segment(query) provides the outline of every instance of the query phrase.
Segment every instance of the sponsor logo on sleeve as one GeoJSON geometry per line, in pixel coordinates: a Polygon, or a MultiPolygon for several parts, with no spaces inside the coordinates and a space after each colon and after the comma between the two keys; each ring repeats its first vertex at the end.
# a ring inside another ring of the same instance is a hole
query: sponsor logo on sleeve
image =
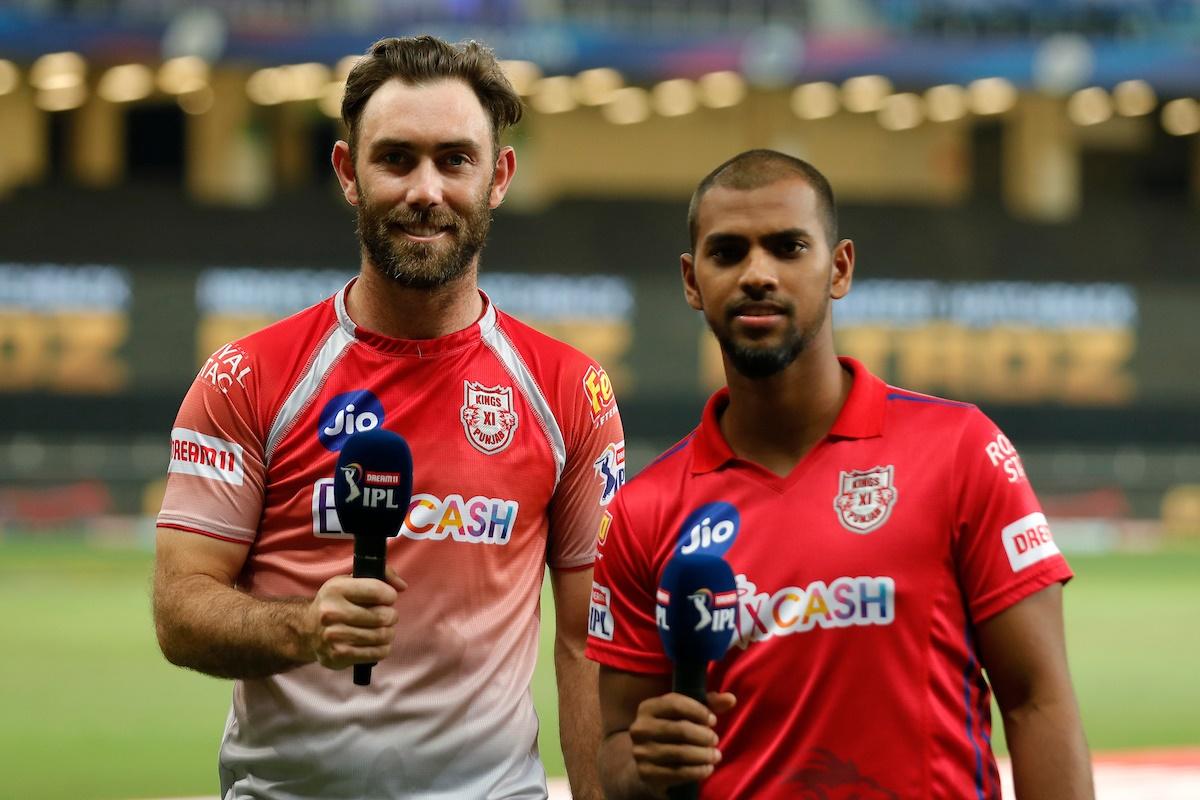
{"type": "Polygon", "coordinates": [[[317,435],[320,442],[326,449],[336,452],[340,450],[351,435],[377,428],[384,422],[385,412],[381,402],[373,392],[363,389],[336,395],[328,401],[320,413],[317,424],[317,435]]]}
{"type": "Polygon", "coordinates": [[[243,446],[222,438],[207,435],[188,428],[173,428],[172,433],[171,456],[167,472],[187,474],[240,486],[244,482],[243,446]]]}
{"type": "Polygon", "coordinates": [[[519,419],[512,402],[513,392],[512,387],[485,387],[481,384],[464,380],[464,403],[461,409],[461,419],[468,441],[480,452],[491,455],[501,452],[511,444],[519,419]]]}
{"type": "Polygon", "coordinates": [[[1002,528],[1002,538],[1006,553],[1013,571],[1017,572],[1060,552],[1054,540],[1046,518],[1042,512],[1034,512],[1002,528]]]}
{"type": "Polygon", "coordinates": [[[603,369],[595,365],[591,365],[583,377],[582,382],[586,399],[593,419],[593,424],[598,427],[610,418],[616,411],[615,398],[611,381],[603,369]]]}
{"type": "Polygon", "coordinates": [[[988,442],[984,449],[987,456],[992,466],[996,468],[1002,468],[1006,474],[1008,482],[1015,483],[1025,478],[1026,476],[1022,461],[1011,441],[1002,433],[998,433],[994,440],[988,442]]]}
{"type": "Polygon", "coordinates": [[[609,443],[599,458],[595,460],[593,467],[602,485],[600,505],[607,506],[615,496],[618,490],[625,482],[625,442],[609,443]]]}
{"type": "Polygon", "coordinates": [[[612,642],[614,631],[614,623],[611,611],[611,593],[609,589],[593,581],[590,606],[588,632],[590,636],[612,642]]]}
{"type": "Polygon", "coordinates": [[[866,470],[840,471],[839,492],[834,499],[833,505],[844,528],[854,533],[866,534],[882,526],[890,516],[898,495],[894,482],[894,467],[889,465],[866,470]]]}
{"type": "Polygon", "coordinates": [[[599,524],[597,535],[597,540],[598,546],[603,547],[606,542],[612,522],[612,515],[606,511],[601,517],[599,524]]]}
{"type": "Polygon", "coordinates": [[[234,344],[227,344],[209,357],[198,376],[227,395],[235,384],[244,388],[246,379],[252,371],[245,353],[234,344]]]}

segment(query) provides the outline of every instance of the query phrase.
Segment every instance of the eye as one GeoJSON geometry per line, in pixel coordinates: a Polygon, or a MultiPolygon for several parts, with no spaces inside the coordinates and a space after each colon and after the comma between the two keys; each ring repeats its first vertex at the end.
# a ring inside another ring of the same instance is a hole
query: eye
{"type": "Polygon", "coordinates": [[[403,153],[395,151],[383,153],[380,158],[381,162],[389,166],[398,166],[404,163],[405,157],[403,153]]]}
{"type": "Polygon", "coordinates": [[[782,241],[777,245],[776,250],[777,254],[784,257],[798,257],[808,250],[808,246],[806,242],[796,239],[787,239],[782,241]]]}
{"type": "Polygon", "coordinates": [[[747,244],[734,241],[717,242],[709,248],[707,252],[708,256],[714,263],[727,265],[735,264],[744,259],[747,251],[747,244]]]}
{"type": "Polygon", "coordinates": [[[454,153],[446,156],[444,160],[447,165],[454,168],[466,167],[470,162],[467,156],[461,153],[454,153]]]}

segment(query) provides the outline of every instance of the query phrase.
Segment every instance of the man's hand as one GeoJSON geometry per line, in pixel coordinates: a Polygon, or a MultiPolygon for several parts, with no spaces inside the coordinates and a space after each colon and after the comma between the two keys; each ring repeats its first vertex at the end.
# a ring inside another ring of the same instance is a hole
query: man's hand
{"type": "Polygon", "coordinates": [[[380,662],[389,655],[399,614],[394,607],[399,592],[406,590],[406,584],[390,567],[386,571],[386,582],[371,578],[355,578],[347,575],[337,576],[325,582],[309,605],[306,614],[309,645],[319,664],[338,671],[354,664],[380,662]]]}
{"type": "Polygon", "coordinates": [[[702,780],[710,776],[721,758],[718,737],[714,729],[718,715],[735,706],[736,698],[730,693],[708,692],[706,706],[685,695],[673,693],[647,699],[638,704],[637,715],[629,729],[633,755],[639,777],[644,785],[660,793],[670,786],[702,780]]]}

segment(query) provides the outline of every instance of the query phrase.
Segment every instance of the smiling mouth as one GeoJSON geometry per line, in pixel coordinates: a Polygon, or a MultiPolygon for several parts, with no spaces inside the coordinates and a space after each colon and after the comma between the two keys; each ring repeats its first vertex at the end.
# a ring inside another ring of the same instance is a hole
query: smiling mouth
{"type": "Polygon", "coordinates": [[[442,238],[450,233],[450,229],[448,228],[424,225],[396,225],[393,229],[413,241],[431,241],[442,238]]]}

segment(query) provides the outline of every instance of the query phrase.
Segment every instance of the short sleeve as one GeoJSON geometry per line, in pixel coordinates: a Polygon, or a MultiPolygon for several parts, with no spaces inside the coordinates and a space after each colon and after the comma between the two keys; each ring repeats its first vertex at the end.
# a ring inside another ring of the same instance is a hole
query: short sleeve
{"type": "Polygon", "coordinates": [[[209,359],[192,384],[181,405],[171,433],[171,447],[165,493],[157,524],[248,544],[254,542],[263,505],[265,478],[263,438],[256,425],[251,396],[254,384],[244,379],[249,373],[249,357],[235,345],[226,345],[209,359]]]}
{"type": "Polygon", "coordinates": [[[629,522],[629,516],[619,496],[601,523],[590,608],[586,656],[604,665],[629,672],[663,674],[671,672],[671,663],[663,650],[655,620],[657,571],[647,554],[647,542],[639,540],[639,534],[629,522]]]}
{"type": "Polygon", "coordinates": [[[621,420],[608,378],[598,365],[590,363],[566,375],[561,420],[566,448],[566,460],[549,509],[550,525],[547,564],[554,569],[577,569],[591,566],[595,559],[596,538],[601,517],[625,479],[625,444],[621,420]]]}
{"type": "Polygon", "coordinates": [[[1048,585],[1069,580],[1073,575],[1058,547],[1014,445],[990,419],[974,408],[959,442],[955,460],[955,474],[958,484],[955,533],[955,555],[959,579],[974,623],[979,624],[1048,585]]]}

